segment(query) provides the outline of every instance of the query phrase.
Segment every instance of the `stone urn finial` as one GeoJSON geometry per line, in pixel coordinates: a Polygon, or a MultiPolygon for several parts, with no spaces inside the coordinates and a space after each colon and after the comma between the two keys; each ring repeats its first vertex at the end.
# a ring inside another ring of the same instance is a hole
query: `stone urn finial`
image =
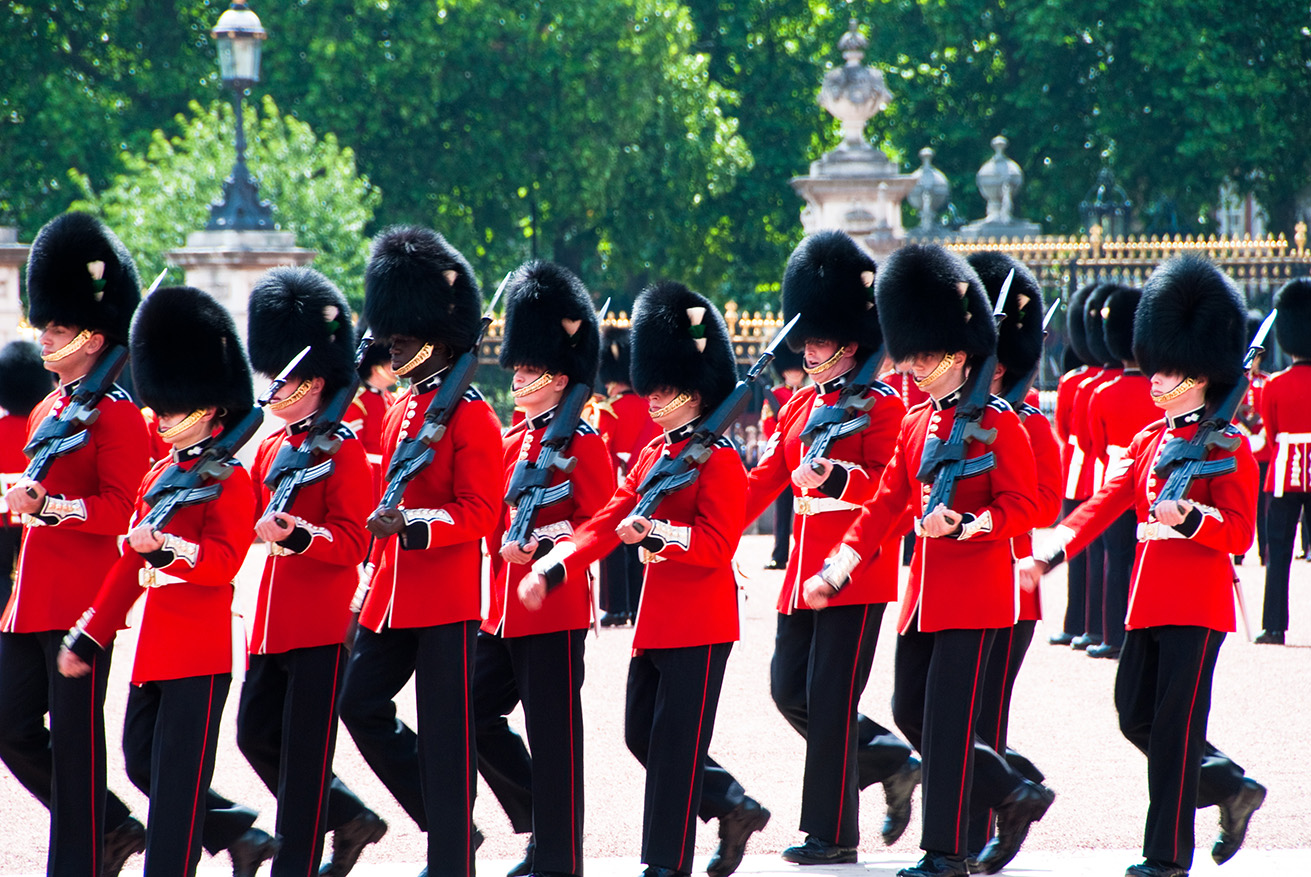
{"type": "Polygon", "coordinates": [[[818,98],[819,104],[842,123],[843,148],[869,148],[863,135],[866,122],[887,106],[893,97],[886,86],[882,71],[861,65],[869,42],[860,32],[857,20],[852,18],[848,32],[838,41],[838,47],[846,60],[845,66],[828,71],[818,98]]]}
{"type": "Polygon", "coordinates": [[[990,141],[995,154],[983,164],[976,175],[978,190],[987,203],[986,222],[1010,223],[1013,218],[1013,203],[1015,194],[1023,184],[1024,175],[1019,165],[1004,154],[1009,141],[1003,136],[997,136],[990,141]]]}
{"type": "Polygon", "coordinates": [[[950,184],[946,176],[931,163],[936,151],[926,146],[918,154],[922,162],[921,166],[912,176],[916,182],[908,196],[910,203],[920,212],[920,230],[927,232],[934,227],[938,213],[944,208],[950,198],[950,184]]]}

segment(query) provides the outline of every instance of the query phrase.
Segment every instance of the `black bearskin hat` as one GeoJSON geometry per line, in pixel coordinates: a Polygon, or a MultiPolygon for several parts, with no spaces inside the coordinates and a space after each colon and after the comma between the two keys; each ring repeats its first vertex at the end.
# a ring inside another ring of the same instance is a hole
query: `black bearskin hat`
{"type": "Polygon", "coordinates": [[[498,361],[503,368],[532,367],[557,375],[565,374],[573,384],[591,385],[595,382],[599,361],[600,338],[598,321],[590,296],[581,281],[568,269],[547,261],[529,261],[516,270],[507,283],[504,332],[498,361]]]}
{"type": "Polygon", "coordinates": [[[69,212],[53,219],[39,231],[30,249],[26,275],[29,323],[39,329],[51,323],[101,332],[113,343],[126,344],[133,315],[141,299],[140,282],[135,264],[122,242],[97,218],[85,213],[69,212]]]}
{"type": "Polygon", "coordinates": [[[1093,290],[1086,300],[1084,307],[1085,344],[1095,363],[1107,367],[1118,367],[1122,364],[1113,356],[1107,346],[1104,328],[1104,308],[1109,295],[1116,285],[1109,283],[1103,283],[1093,290]]]}
{"type": "Polygon", "coordinates": [[[1072,294],[1067,304],[1066,319],[1068,350],[1072,350],[1075,356],[1085,365],[1095,365],[1096,361],[1087,347],[1085,318],[1087,299],[1101,283],[1095,281],[1081,287],[1072,294]]]}
{"type": "Polygon", "coordinates": [[[895,363],[923,353],[964,351],[968,357],[988,356],[994,351],[997,338],[995,325],[983,286],[977,274],[964,259],[936,244],[909,244],[894,252],[883,264],[876,283],[877,309],[888,353],[895,363]]]}
{"type": "Polygon", "coordinates": [[[634,391],[644,396],[661,389],[700,394],[703,413],[708,413],[727,397],[736,384],[736,365],[730,336],[720,313],[708,300],[679,283],[664,281],[646,288],[635,301],[631,340],[631,370],[634,391]]]}
{"type": "Polygon", "coordinates": [[[45,369],[39,346],[30,341],[14,340],[0,348],[0,408],[12,415],[25,417],[55,388],[55,375],[45,369]]]}
{"type": "Polygon", "coordinates": [[[1044,336],[1042,324],[1044,315],[1044,301],[1041,288],[1036,278],[1028,268],[1010,256],[996,251],[973,253],[967,259],[982,281],[989,298],[994,306],[1007,277],[1013,269],[1014,275],[1004,307],[1005,317],[998,328],[997,348],[998,360],[1006,369],[1002,379],[1002,393],[1007,392],[1033,369],[1042,355],[1044,336]]]}
{"type": "Polygon", "coordinates": [[[325,394],[330,394],[354,381],[355,336],[349,306],[343,294],[322,274],[308,267],[279,267],[269,271],[260,279],[250,294],[247,338],[251,368],[267,376],[276,376],[306,345],[312,348],[292,373],[301,380],[320,376],[325,382],[325,394]]]}
{"type": "MultiPolygon", "coordinates": [[[[787,340],[774,350],[774,358],[771,363],[771,368],[779,381],[785,381],[784,372],[790,370],[804,371],[804,356],[802,352],[792,350],[787,340]]],[[[789,335],[789,339],[797,332],[802,324],[800,322],[789,335]]],[[[858,355],[861,360],[866,359],[864,355],[858,355]]],[[[865,354],[863,344],[860,354],[865,354]]]]}
{"type": "Polygon", "coordinates": [[[1185,256],[1168,261],[1157,268],[1145,283],[1134,326],[1134,358],[1146,374],[1173,372],[1192,377],[1206,377],[1210,383],[1207,395],[1210,400],[1221,398],[1242,376],[1244,355],[1247,347],[1246,326],[1246,305],[1231,280],[1212,263],[1197,256],[1185,256]]]}
{"type": "Polygon", "coordinates": [[[160,415],[186,413],[212,406],[218,407],[223,426],[231,426],[241,419],[254,405],[251,372],[233,320],[228,310],[207,293],[196,288],[181,286],[160,288],[143,300],[132,326],[130,346],[134,380],[139,399],[160,415]]]}
{"type": "Polygon", "coordinates": [[[479,287],[469,262],[439,234],[423,227],[386,228],[373,242],[370,261],[366,270],[363,314],[379,342],[397,335],[405,335],[432,343],[444,343],[455,356],[471,349],[477,339],[480,327],[482,302],[479,287]]]}
{"type": "Polygon", "coordinates": [[[613,326],[605,326],[601,334],[599,378],[602,385],[615,384],[632,385],[631,371],[630,328],[613,326]]]}
{"type": "Polygon", "coordinates": [[[1071,345],[1067,344],[1062,355],[1062,372],[1067,373],[1077,370],[1085,364],[1075,351],[1071,345]]]}
{"type": "Polygon", "coordinates": [[[856,358],[862,362],[880,347],[883,341],[874,304],[873,287],[876,271],[875,260],[844,231],[825,230],[804,238],[789,257],[782,283],[782,300],[785,321],[800,313],[801,319],[788,335],[786,343],[791,350],[801,352],[807,339],[816,338],[841,343],[856,342],[860,346],[856,358]]]}
{"type": "Polygon", "coordinates": [[[1142,294],[1140,289],[1111,283],[1101,311],[1103,334],[1106,346],[1111,356],[1118,362],[1134,361],[1133,348],[1133,330],[1135,317],[1142,294]]]}
{"type": "MultiPolygon", "coordinates": [[[[356,369],[358,375],[361,381],[367,381],[376,366],[390,363],[390,356],[389,345],[375,336],[372,343],[366,350],[356,369]]],[[[356,329],[356,350],[369,330],[367,321],[362,318],[358,322],[356,329]]]]}
{"type": "Polygon", "coordinates": [[[1278,311],[1274,326],[1276,337],[1280,347],[1290,356],[1301,357],[1311,357],[1311,278],[1304,277],[1291,280],[1276,293],[1273,304],[1278,311]]]}

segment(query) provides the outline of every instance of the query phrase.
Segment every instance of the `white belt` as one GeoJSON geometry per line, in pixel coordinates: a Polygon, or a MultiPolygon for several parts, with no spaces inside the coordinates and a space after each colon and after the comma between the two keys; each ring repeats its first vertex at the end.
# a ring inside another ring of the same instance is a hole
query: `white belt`
{"type": "Polygon", "coordinates": [[[1168,539],[1184,539],[1188,538],[1173,527],[1157,521],[1151,521],[1144,523],[1138,523],[1136,530],[1136,541],[1154,541],[1168,539]]]}
{"type": "Polygon", "coordinates": [[[144,588],[154,588],[176,583],[186,583],[185,579],[159,571],[153,567],[146,565],[139,572],[139,585],[144,588]]]}
{"type": "Polygon", "coordinates": [[[803,516],[809,516],[826,512],[852,510],[861,508],[861,506],[840,499],[828,497],[817,497],[802,495],[794,496],[794,513],[803,516]]]}
{"type": "MultiPolygon", "coordinates": [[[[1274,497],[1283,497],[1285,489],[1292,448],[1299,445],[1311,444],[1311,433],[1281,433],[1275,435],[1275,441],[1278,447],[1275,460],[1274,497]]],[[[1299,472],[1294,480],[1298,486],[1306,486],[1307,480],[1307,472],[1299,472]]]]}

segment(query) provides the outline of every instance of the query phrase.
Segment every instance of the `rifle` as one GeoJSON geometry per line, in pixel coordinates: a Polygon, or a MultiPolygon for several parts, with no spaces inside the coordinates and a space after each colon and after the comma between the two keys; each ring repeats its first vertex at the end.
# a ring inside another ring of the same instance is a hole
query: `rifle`
{"type": "Polygon", "coordinates": [[[471,349],[461,354],[455,361],[429,405],[417,436],[402,438],[390,461],[387,472],[387,484],[378,507],[368,518],[366,526],[375,537],[384,538],[397,532],[387,521],[399,507],[408,484],[436,457],[432,446],[443,438],[455,409],[470,386],[478,365],[478,352],[483,337],[494,316],[494,310],[513,271],[503,279],[487,311],[482,318],[479,332],[471,349]]]}
{"type": "MultiPolygon", "coordinates": [[[[58,417],[49,417],[42,421],[23,450],[30,461],[23,474],[25,480],[38,482],[45,478],[54,460],[78,450],[90,440],[89,428],[99,417],[98,404],[113,387],[128,360],[128,351],[125,345],[116,344],[107,348],[102,354],[95,368],[81,381],[58,417]]],[[[166,268],[156,278],[146,293],[147,297],[157,288],[167,273],[166,268]]],[[[27,492],[35,498],[30,486],[27,492]]]]}
{"type": "Polygon", "coordinates": [[[591,386],[576,384],[569,389],[541,442],[541,449],[536,461],[518,461],[512,473],[504,502],[517,510],[504,537],[505,544],[516,543],[521,547],[529,541],[536,519],[541,508],[563,501],[572,494],[572,484],[567,481],[548,487],[548,483],[556,470],[569,475],[575,467],[577,460],[564,454],[576,430],[583,409],[591,395],[591,386]]]}
{"type": "Polygon", "coordinates": [[[808,444],[808,448],[801,462],[802,467],[807,466],[821,475],[824,469],[816,460],[825,456],[834,440],[860,431],[867,427],[870,421],[868,412],[876,400],[864,396],[877,378],[877,370],[882,361],[885,347],[881,346],[873,355],[869,356],[845,387],[834,405],[821,407],[812,412],[802,432],[802,440],[808,444]]]}
{"type": "MultiPolygon", "coordinates": [[[[304,442],[298,448],[284,443],[276,456],[263,483],[271,489],[270,499],[263,516],[287,512],[299,492],[303,487],[327,478],[334,469],[333,457],[342,445],[342,439],[338,432],[345,412],[354,399],[360,384],[358,376],[334,393],[316,415],[304,442]],[[316,454],[321,461],[315,465],[316,454]]],[[[355,355],[356,372],[373,341],[372,333],[368,332],[361,340],[355,355]]]]}
{"type": "Polygon", "coordinates": [[[1208,478],[1236,471],[1237,465],[1233,456],[1217,460],[1206,460],[1212,447],[1233,452],[1241,442],[1240,436],[1226,434],[1247,391],[1249,380],[1247,372],[1255,358],[1264,350],[1263,343],[1277,315],[1277,310],[1272,310],[1261,325],[1252,340],[1243,361],[1243,376],[1217,407],[1212,416],[1202,421],[1191,439],[1172,438],[1166,443],[1154,468],[1156,475],[1166,477],[1166,481],[1158,496],[1157,504],[1185,499],[1195,481],[1200,478],[1208,478]]]}
{"type": "MultiPolygon", "coordinates": [[[[699,468],[708,461],[716,444],[731,425],[745,410],[750,398],[752,386],[774,357],[774,351],[801,317],[799,313],[782,328],[747,374],[709,416],[705,418],[677,456],[663,456],[647,474],[636,491],[640,498],[630,516],[649,518],[665,497],[693,483],[699,476],[699,468]]],[[[634,526],[640,535],[645,528],[634,526]]]]}
{"type": "MultiPolygon", "coordinates": [[[[1041,363],[1041,358],[1029,371],[1022,380],[1017,382],[1003,397],[1006,402],[1017,410],[1024,401],[1038,373],[1041,363]]],[[[1061,304],[1059,297],[1049,307],[1043,319],[1043,337],[1046,337],[1048,325],[1061,304]]]]}
{"type": "Polygon", "coordinates": [[[292,359],[248,413],[235,426],[224,428],[190,468],[184,470],[177,463],[170,466],[145,494],[144,500],[151,508],[140,523],[159,532],[182,507],[210,502],[221,493],[221,483],[232,474],[232,458],[254,435],[263,421],[263,409],[286,382],[292,371],[311,349],[307,346],[292,359]]]}
{"type": "MultiPolygon", "coordinates": [[[[977,476],[992,470],[996,466],[995,455],[990,451],[978,457],[966,460],[969,442],[978,441],[990,446],[996,437],[996,429],[982,429],[980,422],[991,396],[990,389],[997,362],[996,350],[971,374],[970,387],[965,397],[955,408],[952,428],[946,441],[930,435],[924,447],[917,479],[932,486],[925,508],[931,513],[940,504],[952,509],[957,481],[962,478],[977,476]]],[[[1004,305],[1015,273],[1012,269],[1003,284],[992,317],[999,323],[1004,315],[1004,305]]]]}

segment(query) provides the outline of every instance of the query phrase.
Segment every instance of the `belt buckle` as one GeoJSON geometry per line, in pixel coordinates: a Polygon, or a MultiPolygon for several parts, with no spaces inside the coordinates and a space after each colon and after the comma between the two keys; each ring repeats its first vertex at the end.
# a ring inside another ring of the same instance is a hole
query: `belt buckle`
{"type": "Polygon", "coordinates": [[[139,585],[143,588],[152,588],[157,587],[156,574],[155,568],[146,564],[139,572],[139,585]]]}
{"type": "Polygon", "coordinates": [[[805,495],[797,496],[797,513],[803,516],[810,516],[814,514],[812,497],[805,495]]]}

